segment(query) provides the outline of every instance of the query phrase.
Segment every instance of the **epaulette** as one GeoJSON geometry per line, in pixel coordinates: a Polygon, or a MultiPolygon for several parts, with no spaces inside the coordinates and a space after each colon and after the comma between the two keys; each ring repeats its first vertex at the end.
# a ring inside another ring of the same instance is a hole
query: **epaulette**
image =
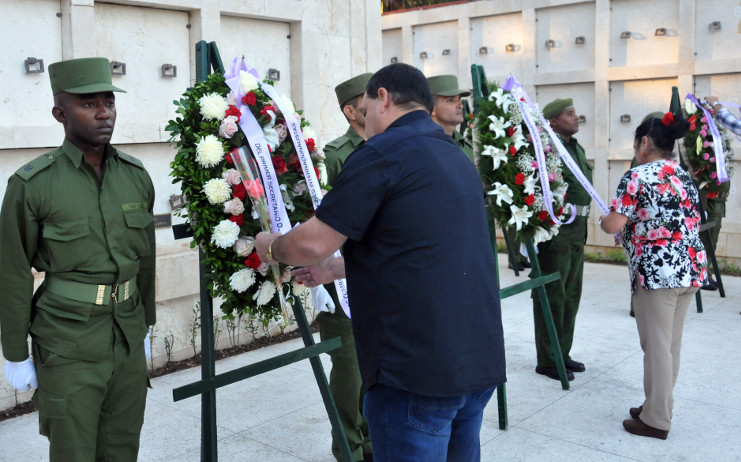
{"type": "Polygon", "coordinates": [[[325,145],[325,149],[327,148],[338,149],[344,145],[345,144],[351,141],[350,139],[347,135],[343,135],[330,142],[325,145]]]}
{"type": "Polygon", "coordinates": [[[25,165],[16,170],[15,174],[19,176],[26,181],[30,180],[34,175],[50,166],[60,154],[57,152],[53,151],[42,155],[34,159],[25,165]]]}
{"type": "Polygon", "coordinates": [[[137,158],[123,152],[119,151],[118,150],[119,159],[136,166],[142,169],[146,169],[145,168],[142,162],[137,158]]]}

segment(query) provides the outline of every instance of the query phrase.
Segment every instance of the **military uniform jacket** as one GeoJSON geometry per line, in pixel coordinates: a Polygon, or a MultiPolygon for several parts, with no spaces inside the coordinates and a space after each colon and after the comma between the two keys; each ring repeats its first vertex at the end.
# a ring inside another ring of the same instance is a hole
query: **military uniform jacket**
{"type": "Polygon", "coordinates": [[[339,175],[346,160],[358,147],[364,143],[364,139],[350,126],[345,134],[325,145],[324,150],[326,156],[325,160],[328,176],[328,184],[333,185],[339,175]]]}
{"type": "MultiPolygon", "coordinates": [[[[590,205],[592,200],[591,197],[577,179],[570,169],[564,165],[562,169],[563,179],[569,185],[565,197],[565,202],[578,206],[590,205]]],[[[558,234],[553,239],[557,241],[567,241],[575,243],[585,243],[587,235],[587,217],[581,216],[577,216],[571,224],[561,226],[558,234]]],[[[592,184],[592,174],[593,168],[588,162],[586,158],[584,148],[580,145],[576,139],[572,137],[569,141],[560,138],[564,146],[568,151],[588,181],[592,184]]]]}
{"type": "Polygon", "coordinates": [[[109,350],[114,319],[122,330],[128,343],[144,341],[148,325],[155,324],[155,245],[153,219],[154,188],[151,179],[140,161],[107,145],[104,158],[105,172],[101,182],[92,166],[85,162],[81,151],[66,139],[62,146],[37,158],[19,169],[9,180],[0,215],[0,291],[3,295],[0,305],[0,333],[4,355],[8,361],[23,361],[28,357],[27,338],[29,334],[41,346],[63,357],[92,360],[102,359],[109,350]],[[44,285],[34,294],[32,268],[60,279],[91,284],[118,284],[135,278],[137,287],[126,302],[99,305],[72,300],[46,290],[44,285]]]}
{"type": "Polygon", "coordinates": [[[473,144],[457,130],[454,130],[453,134],[453,138],[455,142],[459,145],[471,162],[474,163],[473,144]]]}

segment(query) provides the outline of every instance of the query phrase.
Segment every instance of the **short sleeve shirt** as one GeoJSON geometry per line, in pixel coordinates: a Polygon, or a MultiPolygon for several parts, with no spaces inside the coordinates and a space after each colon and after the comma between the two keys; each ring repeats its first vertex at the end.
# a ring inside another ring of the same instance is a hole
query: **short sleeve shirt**
{"type": "Polygon", "coordinates": [[[427,396],[448,396],[468,393],[505,382],[503,341],[497,281],[483,200],[483,188],[474,166],[452,139],[423,111],[414,111],[399,118],[382,133],[371,138],[348,158],[332,190],[324,198],[316,213],[317,218],[347,237],[344,253],[354,334],[364,388],[368,389],[376,383],[427,396]]]}
{"type": "Polygon", "coordinates": [[[610,210],[629,217],[622,233],[622,239],[630,265],[632,292],[639,284],[646,289],[701,287],[707,276],[707,262],[706,253],[699,237],[700,215],[697,209],[698,193],[687,172],[672,160],[661,160],[642,165],[632,169],[624,174],[610,205],[610,210]]]}

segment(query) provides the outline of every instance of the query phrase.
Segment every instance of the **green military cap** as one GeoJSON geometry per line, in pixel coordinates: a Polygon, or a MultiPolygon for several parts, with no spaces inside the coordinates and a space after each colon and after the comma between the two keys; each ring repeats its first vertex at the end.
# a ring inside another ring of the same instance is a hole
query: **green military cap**
{"type": "Polygon", "coordinates": [[[85,94],[111,91],[126,92],[112,84],[109,59],[96,57],[94,58],[82,58],[63,61],[50,64],[48,68],[52,89],[54,95],[64,92],[79,94],[85,94]]]}
{"type": "Polygon", "coordinates": [[[662,119],[664,116],[666,114],[659,111],[655,111],[648,114],[642,119],[641,124],[647,121],[648,120],[655,118],[662,119]]]}
{"type": "Polygon", "coordinates": [[[574,106],[572,98],[557,98],[546,105],[543,109],[542,113],[545,118],[549,119],[557,117],[563,112],[567,109],[574,106]]]}
{"type": "Polygon", "coordinates": [[[471,94],[469,91],[459,88],[457,76],[453,75],[440,75],[427,78],[432,96],[433,95],[448,96],[455,96],[459,95],[463,97],[469,96],[471,94]]]}
{"type": "Polygon", "coordinates": [[[365,73],[354,77],[341,83],[334,88],[337,96],[338,102],[341,108],[350,100],[353,98],[364,94],[368,82],[373,75],[372,73],[365,73]]]}

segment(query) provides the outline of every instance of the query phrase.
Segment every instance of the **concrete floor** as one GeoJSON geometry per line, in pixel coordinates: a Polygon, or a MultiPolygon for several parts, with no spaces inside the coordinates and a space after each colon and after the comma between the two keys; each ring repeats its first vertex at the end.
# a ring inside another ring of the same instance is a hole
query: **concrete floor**
{"type": "MultiPolygon", "coordinates": [[[[585,283],[572,356],[586,364],[586,372],[577,374],[570,391],[561,390],[560,383],[534,373],[535,360],[531,304],[528,293],[505,300],[502,307],[507,350],[509,431],[499,431],[495,400],[486,408],[481,435],[483,461],[741,461],[741,306],[738,302],[741,291],[741,278],[724,277],[727,298],[721,299],[717,292],[703,292],[704,313],[697,313],[692,304],[685,326],[681,371],[675,390],[673,429],[666,441],[633,436],[623,430],[621,422],[628,417],[628,408],[642,403],[642,356],[634,320],[628,316],[629,301],[628,274],[625,267],[601,264],[586,264],[585,283]]],[[[220,389],[216,394],[220,461],[302,461],[331,462],[330,427],[308,360],[220,389]]],[[[195,462],[200,460],[200,399],[192,398],[175,403],[172,399],[172,389],[199,379],[201,369],[191,369],[155,379],[148,400],[139,461],[195,462]]],[[[0,422],[0,462],[47,461],[48,442],[38,434],[36,413],[0,422]]],[[[219,373],[302,347],[300,340],[294,340],[217,362],[219,373]]],[[[525,279],[506,269],[506,259],[500,255],[503,287],[525,279]]],[[[330,361],[324,354],[324,367],[329,374],[330,361]]]]}

